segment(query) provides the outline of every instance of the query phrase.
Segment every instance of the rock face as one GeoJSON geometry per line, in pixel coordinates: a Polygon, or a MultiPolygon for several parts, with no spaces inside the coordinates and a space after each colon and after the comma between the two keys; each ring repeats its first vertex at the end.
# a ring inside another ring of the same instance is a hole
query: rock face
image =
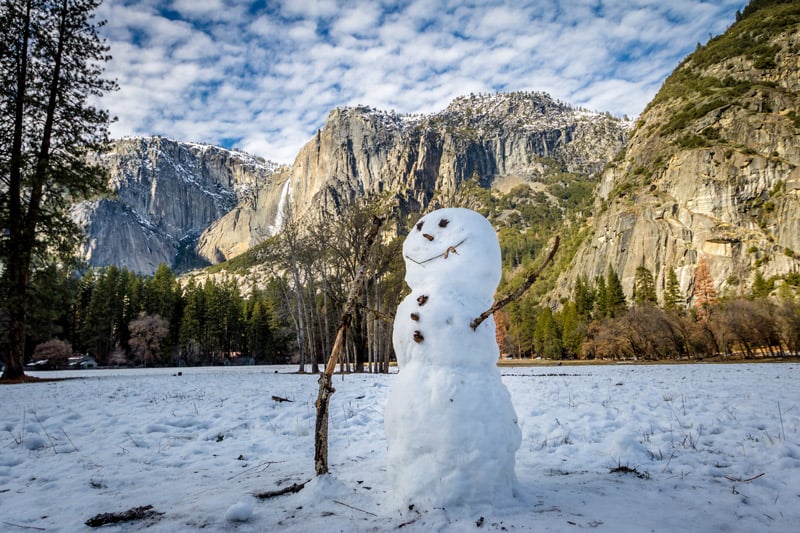
{"type": "Polygon", "coordinates": [[[148,274],[153,273],[161,262],[174,266],[179,252],[192,249],[199,235],[214,221],[225,215],[239,203],[250,201],[271,184],[278,165],[258,160],[245,154],[206,145],[179,142],[157,137],[128,139],[115,142],[110,150],[99,157],[109,171],[112,197],[80,203],[72,207],[72,217],[85,228],[87,237],[80,251],[90,265],[115,265],[148,274]]]}
{"type": "Polygon", "coordinates": [[[473,178],[485,187],[509,188],[520,183],[529,183],[555,170],[590,175],[598,172],[626,143],[630,124],[609,115],[576,109],[554,100],[544,93],[514,93],[458,97],[446,110],[430,115],[404,116],[363,107],[333,109],[322,129],[302,148],[291,168],[281,167],[239,153],[209,146],[152,138],[119,141],[102,159],[109,169],[115,198],[81,203],[72,212],[87,230],[87,239],[81,251],[91,264],[125,266],[138,272],[152,273],[162,261],[175,266],[177,256],[193,256],[210,264],[232,258],[277,232],[286,216],[300,217],[319,208],[336,214],[342,206],[365,195],[387,195],[402,210],[447,204],[461,184],[473,178]]]}
{"type": "Polygon", "coordinates": [[[471,96],[456,99],[444,111],[431,115],[403,116],[366,107],[338,108],[331,112],[323,128],[302,148],[290,170],[276,179],[276,184],[285,179],[276,189],[266,190],[253,202],[241,204],[223,220],[212,226],[201,239],[201,246],[217,246],[221,253],[219,258],[230,257],[227,250],[240,251],[270,231],[281,205],[291,204],[293,216],[301,216],[311,209],[322,209],[335,213],[344,205],[361,196],[387,194],[392,196],[400,209],[417,209],[432,204],[445,205],[461,184],[474,178],[483,186],[506,187],[535,180],[554,169],[588,175],[598,172],[627,142],[629,123],[608,115],[579,110],[553,100],[544,93],[511,93],[471,96]]]}
{"type": "Polygon", "coordinates": [[[747,14],[723,34],[696,51],[678,67],[640,117],[626,151],[602,174],[592,235],[580,248],[571,271],[562,276],[559,289],[566,295],[579,273],[591,277],[605,273],[608,267],[616,269],[628,294],[632,293],[636,268],[642,264],[654,273],[660,297],[668,269],[675,268],[687,301],[691,301],[694,268],[700,257],[705,255],[718,291],[736,293],[749,287],[757,267],[764,276],[794,272],[800,267],[800,119],[800,7],[795,3],[767,7],[747,14]]]}

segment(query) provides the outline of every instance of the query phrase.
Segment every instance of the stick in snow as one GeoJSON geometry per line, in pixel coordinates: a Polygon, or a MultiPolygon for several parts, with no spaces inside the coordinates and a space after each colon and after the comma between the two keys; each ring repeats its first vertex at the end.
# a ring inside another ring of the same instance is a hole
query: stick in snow
{"type": "Polygon", "coordinates": [[[315,403],[316,409],[315,448],[315,471],[318,476],[328,473],[328,413],[330,396],[336,391],[331,385],[331,378],[335,370],[339,355],[344,345],[346,331],[350,325],[363,285],[366,280],[368,267],[367,262],[369,255],[383,222],[381,217],[373,216],[372,225],[368,231],[365,240],[365,244],[358,262],[358,269],[350,289],[343,313],[341,317],[333,347],[324,372],[320,375],[318,398],[315,403]]]}

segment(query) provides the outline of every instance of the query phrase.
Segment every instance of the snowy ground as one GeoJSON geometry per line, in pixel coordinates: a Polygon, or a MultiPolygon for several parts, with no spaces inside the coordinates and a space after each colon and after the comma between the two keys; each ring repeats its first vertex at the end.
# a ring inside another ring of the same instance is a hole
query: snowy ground
{"type": "Polygon", "coordinates": [[[412,531],[513,530],[566,531],[589,528],[607,531],[794,531],[800,522],[800,364],[502,368],[503,380],[511,392],[524,437],[517,456],[518,498],[493,507],[408,511],[401,514],[388,512],[383,411],[392,375],[336,375],[331,403],[330,477],[313,479],[313,435],[317,386],[315,376],[290,374],[287,367],[220,368],[172,369],[42,373],[43,377],[67,376],[81,379],[0,387],[0,531],[91,531],[83,522],[100,513],[119,512],[147,504],[163,515],[102,528],[106,531],[309,531],[380,531],[401,528],[412,531]],[[266,500],[257,499],[254,494],[312,480],[301,492],[266,500]],[[273,395],[293,400],[278,403],[273,395]]]}

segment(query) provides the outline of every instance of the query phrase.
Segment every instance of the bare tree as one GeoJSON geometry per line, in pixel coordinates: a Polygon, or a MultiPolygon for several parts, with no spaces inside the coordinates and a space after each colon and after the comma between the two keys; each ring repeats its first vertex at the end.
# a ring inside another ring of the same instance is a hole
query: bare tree
{"type": "Polygon", "coordinates": [[[800,303],[793,300],[785,300],[781,302],[779,315],[778,316],[778,325],[781,337],[789,352],[796,355],[800,353],[800,303]]]}
{"type": "Polygon", "coordinates": [[[708,318],[708,307],[716,302],[717,296],[716,290],[714,286],[714,280],[710,273],[709,267],[705,257],[701,257],[696,266],[693,288],[693,304],[700,318],[708,318]]]}
{"type": "Polygon", "coordinates": [[[144,365],[151,364],[160,357],[164,344],[163,344],[169,332],[169,323],[158,315],[144,315],[139,318],[129,323],[130,338],[129,343],[130,348],[136,359],[144,365]]]}
{"type": "Polygon", "coordinates": [[[52,339],[36,346],[34,350],[33,357],[34,361],[47,361],[48,366],[56,368],[66,366],[68,360],[72,355],[72,347],[68,342],[58,339],[52,339]]]}

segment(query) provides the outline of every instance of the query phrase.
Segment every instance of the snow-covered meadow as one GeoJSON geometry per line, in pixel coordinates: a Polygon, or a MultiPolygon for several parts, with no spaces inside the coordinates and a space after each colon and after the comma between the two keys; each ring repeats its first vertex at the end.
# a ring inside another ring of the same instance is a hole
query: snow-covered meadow
{"type": "Polygon", "coordinates": [[[569,531],[584,528],[612,531],[796,531],[800,520],[800,364],[715,365],[508,367],[500,369],[519,418],[523,443],[516,456],[518,496],[497,506],[390,511],[383,416],[388,390],[396,375],[335,375],[330,424],[330,476],[315,479],[313,467],[316,377],[294,374],[289,367],[190,368],[176,369],[97,370],[38,374],[42,377],[67,377],[76,379],[0,387],[0,531],[90,531],[85,521],[101,513],[117,513],[149,504],[156,513],[147,519],[105,526],[105,531],[337,531],[406,529],[413,531],[508,530],[569,531]],[[261,500],[254,495],[311,480],[300,492],[261,500]]]}

